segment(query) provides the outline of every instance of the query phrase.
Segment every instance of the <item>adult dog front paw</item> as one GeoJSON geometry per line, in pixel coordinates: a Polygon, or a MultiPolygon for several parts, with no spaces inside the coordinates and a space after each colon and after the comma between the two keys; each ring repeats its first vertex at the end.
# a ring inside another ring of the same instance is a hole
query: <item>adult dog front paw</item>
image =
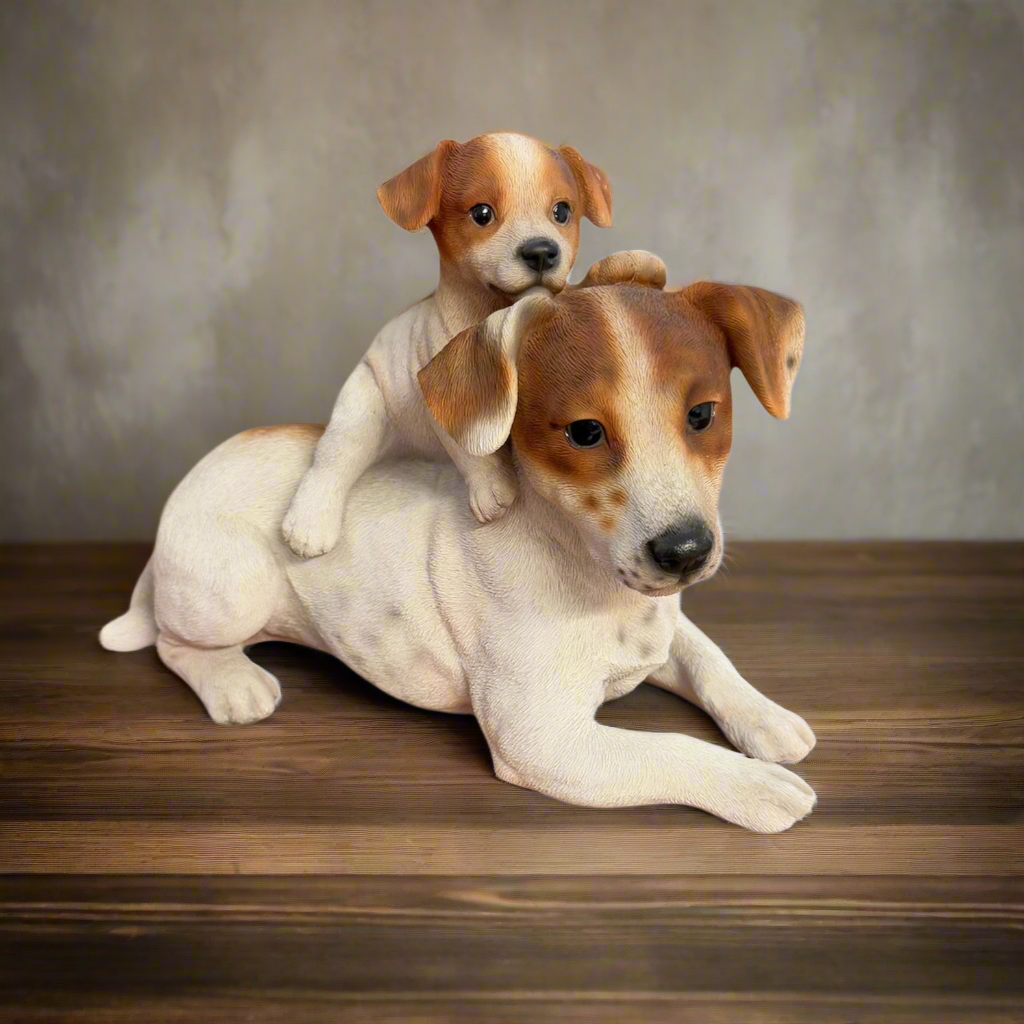
{"type": "Polygon", "coordinates": [[[752,831],[762,833],[778,833],[786,830],[810,813],[816,802],[816,796],[811,786],[794,773],[778,765],[736,755],[737,759],[731,766],[732,770],[722,778],[722,790],[710,804],[708,808],[712,813],[752,831]]]}
{"type": "Polygon", "coordinates": [[[753,758],[776,763],[795,763],[804,759],[815,746],[816,737],[805,719],[759,694],[759,699],[732,710],[721,716],[723,729],[730,740],[737,748],[753,758]]]}

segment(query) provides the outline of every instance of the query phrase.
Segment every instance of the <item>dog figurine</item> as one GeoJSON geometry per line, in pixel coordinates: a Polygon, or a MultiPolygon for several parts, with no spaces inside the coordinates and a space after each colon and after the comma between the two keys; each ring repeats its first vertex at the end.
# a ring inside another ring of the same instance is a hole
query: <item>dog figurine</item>
{"type": "Polygon", "coordinates": [[[483,456],[451,443],[426,412],[415,375],[454,336],[510,303],[523,291],[539,284],[556,293],[564,287],[578,250],[581,216],[604,228],[611,223],[611,191],[604,174],[568,145],[556,150],[529,136],[494,132],[460,144],[443,140],[435,150],[380,187],[377,194],[384,212],[401,227],[411,231],[429,226],[440,253],[440,279],[437,291],[385,325],[340,391],[328,426],[318,444],[313,464],[302,479],[283,524],[284,537],[294,552],[307,558],[332,550],[340,534],[346,497],[356,479],[371,465],[386,456],[450,457],[467,481],[471,511],[482,524],[499,518],[516,496],[516,477],[504,452],[483,456]]]}
{"type": "Polygon", "coordinates": [[[427,406],[454,444],[488,454],[509,442],[521,495],[500,521],[483,530],[472,520],[457,469],[447,462],[389,461],[371,468],[352,488],[339,545],[322,559],[304,560],[289,553],[279,530],[297,481],[309,468],[324,428],[313,425],[263,427],[237,435],[208,454],[175,489],[163,512],[152,557],[136,586],[128,612],[103,628],[99,641],[110,650],[134,650],[155,642],[160,659],[192,688],[216,723],[247,723],[269,716],[282,697],[278,680],[246,657],[245,647],[266,640],[287,640],[330,652],[386,692],[417,707],[478,717],[499,778],[572,803],[600,807],[669,803],[696,806],[754,831],[786,830],[811,810],[816,796],[803,780],[776,762],[799,762],[816,742],[806,722],[762,695],[743,679],[718,647],[680,612],[679,591],[714,574],[723,553],[717,496],[731,441],[730,369],[737,365],[769,414],[785,418],[803,347],[803,315],[797,303],[756,288],[702,282],[675,292],[625,285],[566,290],[555,298],[541,287],[454,338],[418,374],[427,406]],[[742,754],[683,735],[619,730],[594,721],[600,704],[628,693],[645,679],[705,709],[742,754]]]}

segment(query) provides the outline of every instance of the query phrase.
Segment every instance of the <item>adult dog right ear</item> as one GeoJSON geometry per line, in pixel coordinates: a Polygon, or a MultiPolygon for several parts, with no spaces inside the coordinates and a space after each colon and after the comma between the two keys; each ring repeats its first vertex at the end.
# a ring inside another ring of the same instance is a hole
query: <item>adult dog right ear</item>
{"type": "Polygon", "coordinates": [[[761,404],[774,418],[785,419],[789,416],[792,387],[801,361],[804,346],[805,324],[802,306],[793,300],[761,288],[704,281],[691,284],[676,293],[681,301],[699,310],[723,332],[733,367],[739,367],[761,404]]]}
{"type": "Polygon", "coordinates": [[[442,179],[445,165],[450,156],[458,147],[458,143],[451,140],[442,140],[434,151],[418,160],[400,173],[380,186],[377,191],[377,198],[388,217],[401,227],[409,231],[415,231],[427,225],[439,212],[442,179]]]}
{"type": "Polygon", "coordinates": [[[458,334],[419,372],[418,378],[427,406],[437,422],[453,440],[472,455],[488,455],[498,450],[508,438],[515,415],[518,396],[516,362],[520,345],[528,330],[555,307],[547,288],[533,288],[511,306],[495,312],[481,323],[458,334]]]}

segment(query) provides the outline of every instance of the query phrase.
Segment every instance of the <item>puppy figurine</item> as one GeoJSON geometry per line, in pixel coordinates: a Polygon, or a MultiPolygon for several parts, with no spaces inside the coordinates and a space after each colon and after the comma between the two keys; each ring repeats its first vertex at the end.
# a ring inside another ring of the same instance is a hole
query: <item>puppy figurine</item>
{"type": "MultiPolygon", "coordinates": [[[[301,481],[282,526],[283,536],[294,553],[307,558],[330,552],[339,539],[346,497],[352,485],[370,466],[386,456],[450,457],[467,483],[472,512],[482,524],[499,518],[517,495],[517,482],[505,451],[482,456],[471,445],[456,445],[435,423],[424,403],[416,375],[453,337],[513,302],[520,293],[539,284],[555,294],[564,288],[578,249],[581,217],[603,228],[611,223],[611,191],[604,174],[568,145],[555,150],[528,135],[492,132],[461,144],[448,140],[379,188],[377,195],[384,212],[409,232],[429,226],[441,255],[438,290],[385,325],[338,395],[327,429],[317,445],[313,464],[301,481]]],[[[590,285],[660,277],[664,285],[664,264],[650,253],[619,253],[593,266],[584,283],[590,285]]]]}

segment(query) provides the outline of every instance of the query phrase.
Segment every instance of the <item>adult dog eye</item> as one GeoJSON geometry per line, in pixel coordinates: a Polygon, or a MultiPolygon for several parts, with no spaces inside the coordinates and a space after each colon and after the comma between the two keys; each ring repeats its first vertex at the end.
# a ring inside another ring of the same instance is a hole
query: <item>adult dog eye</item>
{"type": "Polygon", "coordinates": [[[588,449],[598,447],[605,439],[605,431],[603,425],[596,420],[589,419],[576,421],[568,425],[565,429],[566,436],[572,446],[581,449],[588,449]]]}
{"type": "Polygon", "coordinates": [[[480,226],[485,226],[491,223],[494,218],[494,210],[487,204],[481,203],[473,206],[470,210],[470,214],[475,223],[480,226]]]}
{"type": "Polygon", "coordinates": [[[687,418],[687,425],[690,430],[697,433],[705,431],[711,424],[714,418],[714,413],[715,403],[711,402],[706,402],[695,406],[688,411],[687,418]]]}
{"type": "Polygon", "coordinates": [[[570,217],[571,209],[568,203],[564,201],[560,201],[553,206],[552,215],[556,223],[563,225],[567,223],[570,217]]]}

